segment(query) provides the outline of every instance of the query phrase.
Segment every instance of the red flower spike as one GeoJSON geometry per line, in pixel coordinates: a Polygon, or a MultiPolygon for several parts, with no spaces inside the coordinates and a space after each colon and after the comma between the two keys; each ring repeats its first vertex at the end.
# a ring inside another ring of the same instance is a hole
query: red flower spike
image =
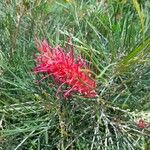
{"type": "Polygon", "coordinates": [[[96,86],[96,81],[91,79],[92,74],[91,73],[90,69],[86,64],[86,60],[81,58],[81,55],[79,58],[75,58],[74,53],[73,45],[71,44],[70,49],[70,51],[68,47],[69,47],[69,43],[71,43],[71,38],[69,37],[68,43],[66,45],[66,51],[59,45],[58,45],[54,48],[51,47],[45,39],[42,43],[37,42],[37,47],[40,53],[39,55],[36,55],[35,59],[37,63],[37,67],[34,70],[35,73],[42,73],[44,72],[48,74],[47,76],[42,78],[41,81],[46,78],[50,76],[53,76],[55,80],[62,84],[60,86],[58,89],[57,94],[61,91],[61,87],[65,84],[69,86],[71,88],[66,91],[65,90],[64,97],[66,98],[72,94],[70,93],[77,92],[78,92],[84,95],[84,96],[93,98],[97,96],[97,94],[95,90],[96,86]]]}

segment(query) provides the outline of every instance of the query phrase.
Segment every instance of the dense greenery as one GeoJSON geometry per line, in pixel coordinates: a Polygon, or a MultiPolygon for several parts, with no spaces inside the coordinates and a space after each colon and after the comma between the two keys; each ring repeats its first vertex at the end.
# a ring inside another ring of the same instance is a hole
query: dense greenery
{"type": "Polygon", "coordinates": [[[125,0],[68,0],[6,0],[0,2],[0,127],[1,131],[0,140],[0,149],[5,150],[47,150],[56,149],[67,150],[71,149],[84,150],[149,150],[150,146],[149,136],[150,132],[148,125],[144,128],[139,128],[138,122],[141,118],[148,124],[150,121],[150,27],[150,4],[149,0],[133,0],[129,1],[125,0]],[[96,90],[100,96],[95,99],[85,98],[81,95],[76,93],[70,99],[66,100],[56,98],[57,85],[49,79],[44,80],[40,85],[36,85],[36,80],[40,79],[42,75],[37,75],[32,71],[35,66],[34,54],[37,53],[35,38],[42,39],[47,39],[52,46],[59,44],[65,46],[69,34],[72,36],[76,54],[80,54],[92,63],[91,67],[95,75],[98,85],[96,90]]]}

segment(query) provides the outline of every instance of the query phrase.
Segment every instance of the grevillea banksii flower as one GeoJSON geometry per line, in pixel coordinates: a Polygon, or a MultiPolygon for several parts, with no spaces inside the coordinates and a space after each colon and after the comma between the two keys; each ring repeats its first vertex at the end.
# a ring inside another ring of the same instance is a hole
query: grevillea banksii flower
{"type": "Polygon", "coordinates": [[[150,124],[143,119],[140,119],[137,124],[138,127],[142,129],[148,128],[150,124]]]}
{"type": "Polygon", "coordinates": [[[93,98],[97,96],[97,94],[95,90],[96,86],[96,82],[95,80],[91,78],[92,74],[92,70],[91,72],[89,66],[85,65],[87,64],[85,59],[82,59],[82,56],[75,58],[73,45],[71,44],[70,48],[69,50],[69,45],[71,42],[71,40],[69,36],[69,40],[66,45],[65,49],[64,49],[59,45],[53,48],[49,45],[47,41],[45,39],[42,43],[38,42],[37,43],[37,47],[40,53],[39,55],[35,55],[35,59],[37,63],[37,67],[34,70],[35,73],[46,73],[47,75],[40,80],[42,80],[50,76],[52,76],[60,85],[57,91],[57,95],[61,90],[63,85],[68,85],[69,89],[67,89],[64,93],[64,97],[66,98],[75,92],[78,92],[84,95],[84,96],[93,98]]]}

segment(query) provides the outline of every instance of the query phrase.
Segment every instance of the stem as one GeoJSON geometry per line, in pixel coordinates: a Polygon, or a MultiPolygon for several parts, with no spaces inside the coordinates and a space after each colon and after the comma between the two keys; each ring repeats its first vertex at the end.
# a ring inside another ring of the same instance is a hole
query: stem
{"type": "Polygon", "coordinates": [[[65,121],[64,110],[63,101],[60,101],[59,105],[60,103],[59,110],[59,114],[58,112],[59,116],[59,121],[60,129],[61,137],[60,148],[61,150],[65,150],[64,146],[65,136],[66,131],[65,128],[65,121]]]}

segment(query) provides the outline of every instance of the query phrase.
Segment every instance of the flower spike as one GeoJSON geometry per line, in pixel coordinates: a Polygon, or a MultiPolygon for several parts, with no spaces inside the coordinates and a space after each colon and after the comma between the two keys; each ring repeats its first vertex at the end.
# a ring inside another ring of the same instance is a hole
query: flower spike
{"type": "MultiPolygon", "coordinates": [[[[73,94],[71,93],[78,92],[82,94],[87,97],[93,98],[97,96],[97,94],[95,90],[96,86],[96,81],[91,78],[91,73],[89,66],[86,65],[86,60],[81,57],[75,58],[74,51],[74,47],[72,43],[71,42],[71,38],[70,36],[66,45],[65,50],[59,45],[53,48],[49,45],[47,41],[45,39],[42,43],[38,42],[37,43],[37,47],[40,53],[38,56],[37,54],[35,59],[37,63],[37,65],[34,70],[35,73],[47,73],[48,75],[42,79],[42,80],[46,78],[46,77],[53,76],[55,80],[59,82],[62,85],[68,85],[70,88],[65,91],[64,96],[66,98],[73,94]],[[69,43],[70,45],[70,51],[69,48],[69,43]]],[[[58,90],[57,95],[60,91],[60,86],[58,90]]]]}

